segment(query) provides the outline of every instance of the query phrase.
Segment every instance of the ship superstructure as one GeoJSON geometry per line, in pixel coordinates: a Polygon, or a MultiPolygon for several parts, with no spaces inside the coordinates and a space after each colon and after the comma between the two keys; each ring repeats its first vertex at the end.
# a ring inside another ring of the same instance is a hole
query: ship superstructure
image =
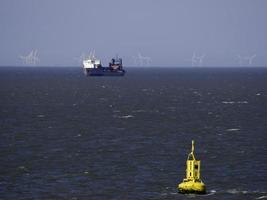
{"type": "Polygon", "coordinates": [[[93,69],[101,68],[102,67],[101,62],[101,61],[95,57],[94,52],[90,52],[90,53],[87,59],[83,60],[83,64],[84,72],[87,76],[88,72],[89,72],[93,69]]]}

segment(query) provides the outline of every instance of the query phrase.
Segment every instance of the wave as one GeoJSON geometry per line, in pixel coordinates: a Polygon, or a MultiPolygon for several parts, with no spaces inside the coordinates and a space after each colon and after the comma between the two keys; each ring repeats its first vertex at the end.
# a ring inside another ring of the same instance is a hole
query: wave
{"type": "Polygon", "coordinates": [[[232,128],[230,129],[226,129],[226,131],[231,132],[236,131],[240,131],[240,129],[236,128],[232,128]]]}
{"type": "Polygon", "coordinates": [[[263,195],[265,196],[261,196],[255,199],[267,199],[267,195],[263,195]]]}
{"type": "Polygon", "coordinates": [[[147,111],[140,109],[138,110],[134,110],[131,112],[136,113],[142,113],[147,111]]]}
{"type": "Polygon", "coordinates": [[[124,115],[120,116],[116,115],[113,115],[114,118],[126,119],[130,118],[134,118],[134,116],[132,115],[124,115]]]}
{"type": "Polygon", "coordinates": [[[161,196],[166,196],[181,195],[185,195],[192,198],[192,197],[203,196],[210,196],[215,194],[216,192],[216,190],[209,190],[211,191],[207,191],[207,193],[203,195],[204,194],[182,194],[177,191],[173,191],[161,193],[161,196]]]}
{"type": "MultiPolygon", "coordinates": [[[[229,189],[225,191],[225,193],[232,194],[250,194],[248,195],[255,194],[261,194],[261,195],[266,194],[267,194],[267,192],[255,190],[253,191],[243,190],[233,189],[229,189]]],[[[263,198],[266,198],[267,198],[267,197],[267,196],[266,195],[263,196],[266,196],[266,197],[263,198]]],[[[263,197],[262,195],[262,199],[263,197]]]]}
{"type": "Polygon", "coordinates": [[[223,104],[248,104],[248,101],[235,101],[237,102],[233,101],[222,101],[223,104]]]}
{"type": "Polygon", "coordinates": [[[173,190],[168,192],[166,191],[162,193],[161,192],[161,196],[165,196],[163,197],[169,196],[180,195],[184,195],[190,198],[193,198],[201,196],[206,197],[204,196],[219,195],[253,195],[257,195],[255,199],[259,199],[257,200],[263,199],[267,199],[267,192],[259,191],[255,190],[255,191],[242,190],[234,189],[230,189],[223,191],[219,191],[212,189],[210,190],[208,190],[206,194],[181,194],[173,190]]]}

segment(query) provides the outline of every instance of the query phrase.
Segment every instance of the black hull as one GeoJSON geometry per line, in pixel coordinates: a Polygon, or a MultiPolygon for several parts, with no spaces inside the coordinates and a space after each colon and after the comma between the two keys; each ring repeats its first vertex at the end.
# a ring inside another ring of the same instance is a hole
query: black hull
{"type": "Polygon", "coordinates": [[[101,68],[103,69],[85,69],[85,71],[84,71],[86,76],[124,76],[126,72],[124,71],[126,70],[115,70],[105,69],[101,68]]]}

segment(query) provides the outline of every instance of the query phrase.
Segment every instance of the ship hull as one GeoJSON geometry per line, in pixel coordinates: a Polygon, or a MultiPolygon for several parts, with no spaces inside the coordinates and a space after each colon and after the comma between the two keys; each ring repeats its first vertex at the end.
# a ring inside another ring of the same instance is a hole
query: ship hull
{"type": "Polygon", "coordinates": [[[125,74],[125,70],[114,70],[102,68],[99,68],[87,69],[85,67],[84,72],[86,76],[124,76],[125,74]]]}

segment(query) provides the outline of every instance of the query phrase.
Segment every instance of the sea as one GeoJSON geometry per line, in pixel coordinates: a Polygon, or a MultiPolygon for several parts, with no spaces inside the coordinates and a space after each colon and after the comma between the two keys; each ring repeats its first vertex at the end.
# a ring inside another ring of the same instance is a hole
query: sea
{"type": "Polygon", "coordinates": [[[222,200],[267,199],[267,68],[251,67],[206,68],[198,67],[170,68],[166,67],[148,68],[126,68],[127,72],[124,77],[86,77],[80,67],[0,67],[0,199],[7,200],[27,199],[72,200],[178,200],[188,199],[203,200],[218,199],[222,200]],[[179,194],[176,186],[185,178],[186,160],[191,150],[191,140],[195,140],[195,157],[201,161],[201,178],[207,189],[207,195],[179,194]]]}

